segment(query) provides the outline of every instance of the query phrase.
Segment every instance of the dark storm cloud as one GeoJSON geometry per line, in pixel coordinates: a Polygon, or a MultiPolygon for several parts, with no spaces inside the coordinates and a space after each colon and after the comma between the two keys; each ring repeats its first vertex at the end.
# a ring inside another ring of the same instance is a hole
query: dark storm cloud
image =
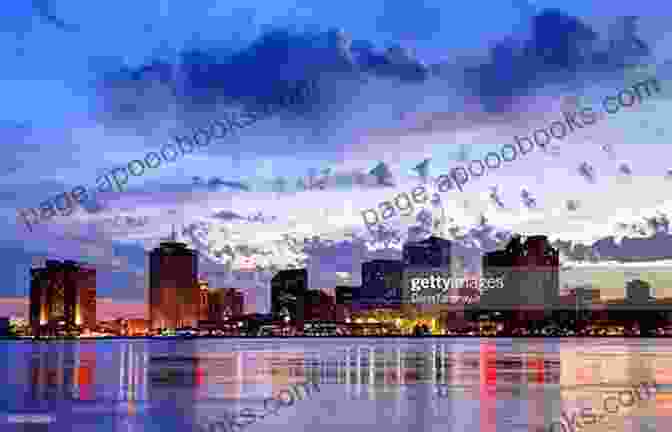
{"type": "Polygon", "coordinates": [[[490,62],[465,70],[465,76],[468,88],[479,96],[485,109],[494,112],[508,110],[515,97],[523,96],[544,85],[569,82],[578,79],[592,77],[596,74],[608,74],[620,71],[624,68],[640,64],[651,52],[649,46],[637,36],[637,17],[621,17],[619,24],[620,34],[610,37],[608,47],[600,49],[598,42],[600,35],[588,25],[558,9],[545,9],[532,18],[531,27],[531,37],[527,40],[522,40],[515,35],[494,45],[490,52],[490,62]]]}
{"type": "Polygon", "coordinates": [[[220,219],[224,221],[238,220],[242,220],[245,218],[244,217],[234,212],[225,210],[226,211],[221,211],[213,215],[214,218],[220,219]]]}
{"type": "Polygon", "coordinates": [[[355,55],[358,64],[362,70],[383,77],[389,77],[396,78],[409,83],[425,81],[429,76],[430,70],[424,64],[411,56],[408,52],[398,45],[393,46],[384,51],[378,51],[369,43],[365,41],[353,41],[351,50],[355,55]]]}
{"type": "Polygon", "coordinates": [[[598,240],[592,247],[599,255],[603,259],[614,259],[622,261],[652,260],[659,259],[668,259],[672,258],[672,234],[662,232],[658,232],[651,236],[646,238],[631,238],[625,237],[618,245],[612,236],[598,240]]]}
{"type": "Polygon", "coordinates": [[[50,0],[33,0],[32,5],[36,15],[47,23],[55,26],[61,30],[68,32],[79,32],[80,29],[79,25],[68,23],[55,15],[53,11],[53,6],[50,0]]]}
{"type": "Polygon", "coordinates": [[[241,182],[235,181],[227,181],[216,177],[212,177],[208,182],[208,186],[213,187],[224,186],[235,189],[245,191],[250,191],[250,187],[246,184],[241,182]]]}
{"type": "Polygon", "coordinates": [[[156,60],[135,69],[126,67],[102,73],[95,86],[100,104],[99,109],[103,114],[101,120],[107,122],[140,122],[151,112],[160,112],[167,102],[176,104],[182,114],[212,109],[219,103],[241,103],[250,109],[272,102],[283,95],[290,84],[310,79],[316,83],[315,97],[291,108],[295,114],[319,113],[329,102],[328,92],[333,88],[333,82],[339,80],[360,83],[368,74],[396,79],[406,82],[422,82],[428,77],[428,68],[397,45],[384,51],[376,51],[371,44],[360,41],[353,43],[345,33],[339,30],[323,32],[298,32],[287,30],[271,30],[242,50],[233,53],[225,48],[195,48],[181,52],[179,65],[156,60]]]}

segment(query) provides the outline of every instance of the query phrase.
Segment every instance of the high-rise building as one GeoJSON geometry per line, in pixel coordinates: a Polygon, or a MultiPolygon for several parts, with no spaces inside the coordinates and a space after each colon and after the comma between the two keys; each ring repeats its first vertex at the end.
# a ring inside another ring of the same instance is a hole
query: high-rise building
{"type": "Polygon", "coordinates": [[[0,317],[0,336],[7,336],[9,335],[10,325],[10,318],[8,317],[0,317]]]}
{"type": "Polygon", "coordinates": [[[304,318],[307,320],[313,320],[332,321],[336,320],[336,313],[335,298],[321,290],[307,290],[306,295],[304,318]]]}
{"type": "Polygon", "coordinates": [[[559,306],[560,285],[559,280],[559,251],[550,245],[546,236],[529,236],[523,244],[520,236],[514,236],[505,249],[485,254],[483,258],[483,278],[496,278],[500,277],[504,279],[504,286],[500,289],[490,289],[481,298],[481,307],[518,311],[522,313],[526,309],[535,311],[536,317],[547,316],[559,306]]]}
{"type": "Polygon", "coordinates": [[[54,260],[47,260],[44,268],[31,268],[30,307],[29,321],[34,335],[38,336],[45,333],[54,334],[61,328],[70,330],[95,329],[96,325],[96,270],[68,260],[62,262],[54,260]]]}
{"type": "Polygon", "coordinates": [[[200,301],[199,316],[199,320],[208,320],[209,314],[209,282],[206,280],[198,280],[200,301]]]}
{"type": "Polygon", "coordinates": [[[638,279],[634,279],[628,282],[627,282],[625,287],[626,293],[626,300],[631,303],[640,304],[644,304],[648,303],[653,299],[652,294],[652,289],[651,284],[645,281],[638,279]]]}
{"type": "Polygon", "coordinates": [[[423,240],[415,242],[407,242],[403,247],[403,262],[406,267],[433,268],[445,268],[450,269],[451,265],[451,241],[449,240],[434,236],[431,236],[423,240]]]}
{"type": "MultiPolygon", "coordinates": [[[[401,297],[404,302],[408,302],[411,297],[411,287],[413,279],[425,279],[436,278],[447,279],[454,276],[455,266],[456,262],[451,258],[452,246],[452,241],[435,236],[431,236],[423,240],[405,243],[403,249],[403,261],[404,265],[401,297]]],[[[427,311],[434,308],[424,305],[419,307],[426,312],[427,311]]],[[[438,290],[435,294],[439,294],[438,290]]]]}
{"type": "Polygon", "coordinates": [[[285,308],[289,313],[291,318],[302,322],[304,318],[308,274],[306,269],[290,269],[280,271],[272,278],[271,285],[271,313],[278,316],[285,308]]]}
{"type": "Polygon", "coordinates": [[[354,295],[358,290],[356,287],[340,285],[335,287],[335,295],[336,321],[344,321],[350,317],[352,313],[352,306],[354,295]]]}
{"type": "Polygon", "coordinates": [[[404,265],[403,261],[377,259],[371,261],[362,263],[362,285],[356,302],[373,304],[388,304],[399,305],[401,302],[401,290],[404,271],[404,265]]]}
{"type": "Polygon", "coordinates": [[[200,287],[198,281],[198,252],[188,248],[186,244],[172,240],[163,242],[149,253],[149,298],[151,329],[172,329],[186,327],[197,327],[201,309],[201,300],[200,287]]]}
{"type": "Polygon", "coordinates": [[[208,291],[208,298],[209,312],[207,318],[210,321],[219,322],[232,317],[241,317],[244,313],[244,295],[241,291],[234,288],[213,288],[208,291]]]}

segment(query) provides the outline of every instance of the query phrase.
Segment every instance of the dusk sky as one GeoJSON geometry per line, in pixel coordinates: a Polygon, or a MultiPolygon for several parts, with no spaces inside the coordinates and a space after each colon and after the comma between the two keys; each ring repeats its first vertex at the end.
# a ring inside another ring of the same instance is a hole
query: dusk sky
{"type": "Polygon", "coordinates": [[[607,255],[659,258],[672,255],[672,176],[668,136],[672,89],[672,37],[668,30],[671,8],[658,1],[620,2],[516,1],[450,3],[435,1],[308,2],[304,1],[246,2],[207,0],[187,2],[160,0],[97,2],[36,1],[8,2],[0,15],[0,47],[2,54],[0,124],[4,155],[0,160],[0,271],[6,276],[0,287],[0,298],[27,295],[30,265],[46,258],[78,260],[98,268],[98,296],[134,303],[144,298],[146,252],[171,235],[171,226],[177,226],[178,238],[201,252],[203,273],[240,269],[245,257],[254,257],[267,278],[270,271],[313,262],[313,288],[332,288],[338,282],[358,283],[361,260],[377,257],[398,257],[401,241],[429,234],[442,209],[447,218],[442,233],[457,239],[456,254],[464,256],[468,271],[478,272],[481,253],[499,248],[512,232],[547,235],[553,240],[581,242],[607,255]],[[16,214],[81,185],[95,189],[98,177],[158,150],[178,135],[222,118],[226,112],[248,111],[273,95],[281,81],[314,80],[315,99],[262,120],[189,155],[130,177],[124,191],[96,193],[83,207],[28,228],[16,214]],[[540,148],[468,182],[462,192],[452,189],[403,218],[397,215],[384,221],[382,234],[369,234],[361,213],[412,189],[423,181],[414,167],[429,158],[427,183],[461,165],[458,154],[477,160],[524,135],[563,119],[563,111],[592,107],[597,121],[551,142],[547,152],[540,148]],[[605,114],[601,101],[650,77],[659,80],[661,91],[613,114],[605,114]],[[326,185],[320,190],[300,191],[295,184],[312,170],[326,185]],[[392,173],[388,185],[376,185],[374,175],[355,182],[382,162],[392,173]],[[583,163],[591,165],[595,178],[579,173],[583,163]],[[273,180],[286,179],[285,191],[274,189],[273,180]],[[625,237],[646,239],[644,244],[621,240],[625,237]]]}

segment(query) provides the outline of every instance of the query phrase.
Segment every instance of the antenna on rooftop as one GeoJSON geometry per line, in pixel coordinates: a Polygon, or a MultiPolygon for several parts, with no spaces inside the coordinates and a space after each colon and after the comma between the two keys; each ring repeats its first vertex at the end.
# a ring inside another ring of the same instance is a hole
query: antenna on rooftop
{"type": "MultiPolygon", "coordinates": [[[[173,221],[171,224],[171,235],[170,239],[172,242],[176,242],[177,240],[177,235],[176,231],[175,224],[173,221]]],[[[172,210],[168,210],[168,213],[171,215],[175,215],[176,213],[176,211],[171,209],[172,210]]]]}

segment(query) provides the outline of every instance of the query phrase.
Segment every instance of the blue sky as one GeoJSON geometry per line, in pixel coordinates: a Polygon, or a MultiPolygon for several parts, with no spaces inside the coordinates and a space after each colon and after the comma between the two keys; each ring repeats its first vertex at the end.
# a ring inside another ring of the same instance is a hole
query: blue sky
{"type": "MultiPolygon", "coordinates": [[[[327,287],[357,275],[360,257],[398,256],[397,246],[377,242],[365,231],[360,211],[412,189],[420,181],[411,168],[431,157],[430,176],[435,178],[455,166],[461,144],[475,160],[512,142],[512,137],[560,120],[571,95],[578,95],[583,106],[593,105],[646,76],[655,76],[664,85],[662,93],[564,139],[558,157],[538,151],[468,184],[463,192],[442,193],[442,204],[462,242],[459,249],[475,267],[480,253],[501,243],[495,232],[545,233],[563,239],[591,243],[611,236],[652,237],[664,251],[670,226],[637,232],[631,227],[670,211],[667,150],[666,115],[670,99],[667,21],[671,12],[659,2],[506,2],[448,5],[444,2],[273,2],[165,1],[90,3],[38,0],[5,5],[0,20],[0,51],[5,59],[0,75],[0,86],[5,102],[0,108],[4,155],[0,160],[0,265],[9,278],[0,287],[0,297],[25,294],[29,263],[46,257],[78,259],[99,266],[99,294],[121,299],[143,299],[144,253],[170,234],[172,224],[179,225],[182,238],[203,252],[203,270],[217,272],[228,265],[233,270],[240,255],[254,255],[262,266],[282,268],[312,260],[327,287]],[[29,232],[16,219],[17,208],[36,207],[43,201],[78,185],[93,186],[97,176],[158,149],[174,134],[265,99],[277,81],[308,78],[318,81],[320,100],[301,112],[277,114],[199,152],[130,179],[126,192],[97,195],[99,212],[79,210],[69,217],[57,217],[29,232]],[[326,190],[271,192],[264,182],[283,176],[292,186],[312,168],[351,177],[372,169],[383,161],[393,174],[394,186],[328,184],[326,190]],[[622,40],[623,16],[638,16],[636,34],[648,47],[647,53],[627,42],[609,50],[609,40],[622,40]],[[607,63],[580,62],[562,50],[567,41],[595,53],[610,53],[607,63]],[[250,184],[251,192],[224,185],[212,187],[192,184],[195,177],[250,184]],[[587,161],[599,172],[597,184],[588,184],[575,170],[587,161]],[[520,205],[520,187],[527,187],[540,203],[535,210],[520,205]],[[506,208],[493,207],[488,190],[496,184],[506,208]],[[570,215],[562,204],[570,199],[581,201],[581,208],[570,215]],[[507,38],[514,51],[490,51],[507,38]],[[632,176],[617,172],[620,162],[632,165],[632,176]],[[216,217],[223,212],[237,213],[242,219],[216,217]],[[255,223],[246,218],[259,212],[265,217],[255,223]],[[310,251],[304,242],[318,235],[310,251]],[[488,224],[477,223],[483,213],[488,224]],[[622,60],[628,68],[614,66],[622,60]]],[[[420,224],[414,215],[387,221],[387,229],[403,237],[420,224]]],[[[436,219],[439,207],[427,208],[436,219]]]]}

